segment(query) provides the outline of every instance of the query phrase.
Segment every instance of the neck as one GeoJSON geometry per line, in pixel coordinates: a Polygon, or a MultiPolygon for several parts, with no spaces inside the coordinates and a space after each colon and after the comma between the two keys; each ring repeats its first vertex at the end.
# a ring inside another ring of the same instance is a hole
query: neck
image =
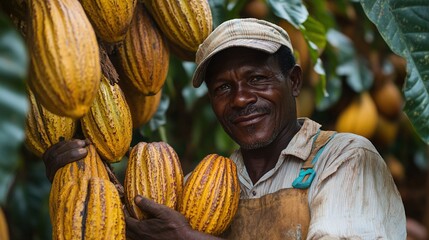
{"type": "Polygon", "coordinates": [[[279,158],[281,151],[286,148],[293,137],[300,129],[300,125],[297,120],[295,123],[285,128],[280,132],[278,137],[271,143],[264,147],[259,148],[255,149],[241,149],[242,158],[248,173],[253,183],[256,183],[265,173],[274,168],[279,158]]]}

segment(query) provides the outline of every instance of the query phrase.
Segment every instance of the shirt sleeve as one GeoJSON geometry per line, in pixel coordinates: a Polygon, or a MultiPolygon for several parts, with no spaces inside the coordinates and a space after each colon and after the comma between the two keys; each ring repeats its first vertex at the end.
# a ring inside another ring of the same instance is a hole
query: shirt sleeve
{"type": "MultiPolygon", "coordinates": [[[[367,148],[351,144],[333,150],[338,152],[324,167],[314,189],[310,202],[311,220],[307,239],[387,239],[391,240],[400,239],[406,239],[406,221],[403,203],[389,170],[383,159],[374,148],[367,148]]],[[[368,140],[363,139],[364,143],[373,146],[368,140]]]]}

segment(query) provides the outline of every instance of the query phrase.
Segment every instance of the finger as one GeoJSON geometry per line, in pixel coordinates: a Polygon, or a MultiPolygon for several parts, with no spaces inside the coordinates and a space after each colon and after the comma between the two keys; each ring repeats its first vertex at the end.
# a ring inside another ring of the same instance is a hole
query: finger
{"type": "Polygon", "coordinates": [[[87,145],[85,140],[77,139],[70,139],[72,140],[67,140],[59,143],[59,145],[56,151],[58,154],[61,153],[66,152],[73,149],[78,149],[86,147],[87,145]]]}
{"type": "Polygon", "coordinates": [[[160,216],[164,208],[162,207],[166,207],[166,206],[159,204],[152,200],[148,198],[143,197],[139,195],[137,195],[134,200],[136,204],[140,209],[140,210],[153,216],[158,217],[160,216]]]}

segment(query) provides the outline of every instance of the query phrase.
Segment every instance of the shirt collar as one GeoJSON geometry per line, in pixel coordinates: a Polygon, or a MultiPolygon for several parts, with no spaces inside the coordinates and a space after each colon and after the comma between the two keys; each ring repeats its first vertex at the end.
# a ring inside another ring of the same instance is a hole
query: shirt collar
{"type": "MultiPolygon", "coordinates": [[[[308,118],[298,118],[298,120],[301,125],[300,129],[291,140],[287,147],[281,152],[279,159],[274,168],[268,172],[270,176],[273,172],[274,172],[281,166],[284,161],[286,155],[290,155],[294,156],[303,161],[307,159],[311,152],[312,148],[312,144],[307,143],[312,142],[313,138],[316,134],[321,125],[314,121],[308,118]]],[[[236,164],[238,172],[241,182],[250,186],[252,185],[244,164],[240,150],[239,148],[232,153],[230,157],[236,164]]],[[[258,181],[258,182],[264,179],[269,176],[265,176],[258,181]]]]}
{"type": "Polygon", "coordinates": [[[299,118],[298,121],[302,125],[300,129],[291,140],[287,147],[281,152],[281,156],[291,155],[296,157],[304,161],[307,159],[311,152],[312,148],[312,143],[314,137],[321,126],[320,124],[310,119],[306,118],[299,118]]]}

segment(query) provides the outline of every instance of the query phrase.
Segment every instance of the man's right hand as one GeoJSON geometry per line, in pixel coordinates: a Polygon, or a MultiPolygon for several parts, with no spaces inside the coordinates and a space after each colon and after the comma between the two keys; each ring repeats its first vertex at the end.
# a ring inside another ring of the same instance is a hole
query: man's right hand
{"type": "Polygon", "coordinates": [[[52,182],[56,172],[60,168],[64,166],[69,163],[85,158],[88,152],[86,148],[90,143],[88,140],[74,139],[69,140],[63,140],[53,145],[45,151],[42,157],[45,165],[46,171],[46,175],[50,182],[52,182]]]}

